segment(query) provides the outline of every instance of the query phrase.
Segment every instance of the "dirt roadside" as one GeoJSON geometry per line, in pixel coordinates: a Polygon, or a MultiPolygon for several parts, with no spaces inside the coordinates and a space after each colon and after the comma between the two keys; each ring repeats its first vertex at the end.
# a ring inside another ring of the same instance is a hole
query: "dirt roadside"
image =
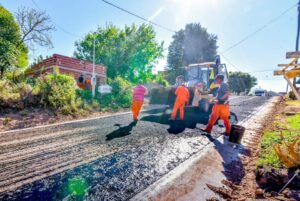
{"type": "Polygon", "coordinates": [[[241,145],[237,148],[225,138],[221,137],[216,139],[212,139],[211,145],[207,147],[200,153],[193,157],[177,168],[172,171],[147,189],[136,196],[131,200],[161,200],[159,201],[182,200],[196,201],[203,200],[243,200],[250,199],[255,197],[256,185],[255,179],[256,161],[259,151],[259,144],[262,132],[269,123],[270,118],[274,112],[281,99],[277,97],[272,99],[255,112],[247,121],[242,124],[246,129],[243,140],[241,145]]]}
{"type": "MultiPolygon", "coordinates": [[[[69,115],[57,114],[50,110],[51,109],[37,107],[39,108],[27,108],[20,111],[6,110],[6,112],[0,112],[0,132],[13,130],[20,129],[29,128],[39,126],[55,124],[63,123],[71,121],[90,119],[99,118],[112,115],[116,115],[131,112],[131,108],[122,108],[115,111],[93,111],[87,112],[83,115],[69,115]]],[[[149,105],[147,100],[144,105],[142,110],[149,110],[164,107],[159,105],[149,105]]]]}
{"type": "Polygon", "coordinates": [[[57,114],[49,109],[45,108],[27,108],[21,111],[8,111],[4,113],[0,113],[0,132],[5,131],[20,129],[34,127],[44,125],[48,125],[57,123],[61,123],[71,121],[82,119],[86,119],[93,118],[110,115],[118,113],[129,112],[131,109],[121,109],[115,112],[97,112],[99,111],[88,112],[84,115],[78,115],[74,116],[70,115],[57,114]]]}

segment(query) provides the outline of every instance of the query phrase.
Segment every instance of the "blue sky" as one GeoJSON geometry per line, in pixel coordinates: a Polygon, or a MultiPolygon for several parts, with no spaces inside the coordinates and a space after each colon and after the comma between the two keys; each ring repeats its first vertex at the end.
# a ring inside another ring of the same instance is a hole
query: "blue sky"
{"type": "MultiPolygon", "coordinates": [[[[184,27],[186,23],[199,22],[211,32],[219,36],[218,43],[219,51],[222,52],[232,45],[239,41],[252,32],[265,25],[284,11],[297,3],[297,0],[180,0],[108,0],[111,2],[173,30],[178,30],[184,27]]],[[[141,24],[142,21],[104,3],[100,0],[34,0],[38,6],[49,14],[53,22],[59,25],[72,34],[66,33],[58,27],[53,34],[53,38],[54,48],[49,50],[39,48],[34,52],[31,53],[31,59],[40,54],[45,55],[49,55],[56,53],[72,56],[74,49],[74,42],[80,39],[88,32],[94,30],[99,26],[105,26],[106,23],[112,23],[118,26],[122,27],[126,24],[141,24]]],[[[249,39],[224,54],[229,60],[231,64],[223,58],[222,62],[226,63],[230,70],[236,70],[232,65],[243,71],[250,72],[274,69],[278,69],[277,64],[289,62],[285,59],[285,52],[295,50],[296,27],[297,21],[297,8],[295,7],[249,39]]],[[[258,78],[258,85],[269,90],[281,91],[285,91],[286,83],[282,78],[273,76],[273,71],[268,72],[254,73],[253,75],[258,78]]],[[[0,0],[1,4],[12,12],[16,11],[18,7],[23,6],[36,8],[31,0],[0,0]]],[[[166,50],[171,41],[172,33],[159,28],[155,27],[158,41],[165,41],[165,46],[166,50]]],[[[157,69],[162,69],[166,63],[164,58],[158,64],[157,69]]]]}

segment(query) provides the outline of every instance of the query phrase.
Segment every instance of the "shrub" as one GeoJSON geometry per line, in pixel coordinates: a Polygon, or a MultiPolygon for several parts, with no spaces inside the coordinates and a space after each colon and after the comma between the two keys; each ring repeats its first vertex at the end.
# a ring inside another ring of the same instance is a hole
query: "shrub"
{"type": "Polygon", "coordinates": [[[0,83],[0,106],[7,108],[16,108],[21,109],[25,107],[26,105],[31,104],[35,104],[36,99],[35,98],[32,94],[32,87],[28,84],[24,82],[19,82],[21,83],[16,84],[11,81],[7,80],[1,80],[0,83]]]}
{"type": "Polygon", "coordinates": [[[77,97],[83,99],[81,100],[92,101],[93,97],[92,96],[92,92],[91,90],[81,89],[76,89],[76,95],[77,97]]]}
{"type": "Polygon", "coordinates": [[[59,74],[49,74],[44,77],[42,77],[38,78],[34,89],[34,93],[36,93],[40,98],[40,102],[45,105],[52,106],[55,110],[59,110],[63,112],[63,114],[72,114],[76,112],[77,108],[75,102],[76,104],[76,83],[73,77],[67,75],[59,74]]]}
{"type": "Polygon", "coordinates": [[[121,107],[125,108],[130,107],[132,99],[132,84],[128,81],[120,77],[115,78],[117,79],[111,80],[110,79],[109,83],[112,87],[112,93],[110,94],[105,94],[101,95],[100,93],[99,101],[101,106],[104,107],[109,107],[113,109],[117,109],[117,108],[121,107]]]}
{"type": "Polygon", "coordinates": [[[169,82],[166,80],[162,74],[160,74],[156,76],[155,83],[159,84],[165,87],[168,87],[169,86],[169,82]]]}

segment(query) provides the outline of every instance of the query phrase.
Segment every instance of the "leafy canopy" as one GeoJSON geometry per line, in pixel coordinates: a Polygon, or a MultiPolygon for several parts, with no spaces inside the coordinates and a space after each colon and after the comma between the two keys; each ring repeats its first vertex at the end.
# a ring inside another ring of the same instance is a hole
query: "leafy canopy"
{"type": "Polygon", "coordinates": [[[177,70],[182,67],[194,63],[198,63],[202,62],[213,61],[217,53],[217,36],[213,34],[208,33],[206,28],[202,27],[200,23],[192,23],[186,25],[185,29],[180,30],[173,35],[173,40],[170,45],[168,49],[168,55],[167,59],[168,63],[168,70],[177,70]]]}
{"type": "Polygon", "coordinates": [[[167,62],[168,62],[166,79],[171,83],[174,83],[177,76],[185,73],[185,69],[183,67],[193,63],[199,63],[203,62],[214,61],[215,57],[217,53],[217,36],[213,34],[208,33],[206,28],[202,27],[200,23],[190,23],[185,26],[185,29],[181,29],[173,35],[173,40],[169,46],[168,51],[167,62]]]}
{"type": "Polygon", "coordinates": [[[1,79],[6,71],[11,68],[22,68],[28,66],[28,50],[24,43],[21,40],[21,34],[19,26],[15,20],[12,14],[2,6],[0,6],[0,74],[1,79]]]}
{"type": "Polygon", "coordinates": [[[75,42],[76,51],[74,52],[75,58],[93,61],[93,41],[95,38],[95,62],[104,64],[107,68],[108,77],[113,79],[119,76],[132,82],[136,82],[139,80],[145,80],[153,79],[152,72],[155,64],[157,63],[158,59],[162,57],[163,49],[163,43],[158,43],[155,38],[156,34],[152,26],[144,24],[140,26],[133,25],[127,26],[123,29],[118,28],[115,26],[110,24],[103,28],[99,27],[96,32],[92,32],[86,35],[83,40],[75,42]]]}
{"type": "Polygon", "coordinates": [[[248,93],[252,87],[254,87],[257,83],[257,78],[250,75],[251,74],[240,72],[229,72],[229,77],[228,82],[230,86],[231,91],[239,93],[242,92],[246,92],[248,93]]]}

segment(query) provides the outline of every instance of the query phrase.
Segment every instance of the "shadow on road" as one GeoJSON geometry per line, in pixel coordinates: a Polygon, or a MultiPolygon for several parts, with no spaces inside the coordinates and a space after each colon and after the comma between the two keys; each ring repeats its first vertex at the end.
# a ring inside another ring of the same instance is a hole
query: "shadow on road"
{"type": "Polygon", "coordinates": [[[178,134],[184,132],[184,131],[187,127],[187,126],[186,122],[183,122],[179,120],[175,120],[173,121],[169,120],[170,116],[171,115],[165,114],[161,114],[163,115],[151,115],[143,117],[141,120],[144,121],[152,122],[167,125],[169,125],[169,128],[167,129],[168,133],[173,134],[178,134]]]}
{"type": "Polygon", "coordinates": [[[239,185],[244,177],[245,177],[245,170],[239,154],[246,155],[250,152],[249,151],[242,147],[240,149],[236,149],[234,148],[232,143],[228,142],[228,140],[224,138],[224,143],[223,143],[217,139],[213,138],[211,135],[205,134],[201,135],[205,136],[215,145],[214,148],[219,154],[222,158],[222,164],[224,168],[224,171],[222,172],[225,176],[227,180],[237,185],[239,185]]]}
{"type": "Polygon", "coordinates": [[[130,135],[133,128],[134,127],[136,126],[137,122],[134,121],[129,124],[130,125],[124,126],[123,127],[119,124],[118,124],[113,125],[119,127],[119,128],[110,133],[106,135],[106,141],[108,141],[112,140],[116,138],[120,138],[125,136],[130,135]]]}

